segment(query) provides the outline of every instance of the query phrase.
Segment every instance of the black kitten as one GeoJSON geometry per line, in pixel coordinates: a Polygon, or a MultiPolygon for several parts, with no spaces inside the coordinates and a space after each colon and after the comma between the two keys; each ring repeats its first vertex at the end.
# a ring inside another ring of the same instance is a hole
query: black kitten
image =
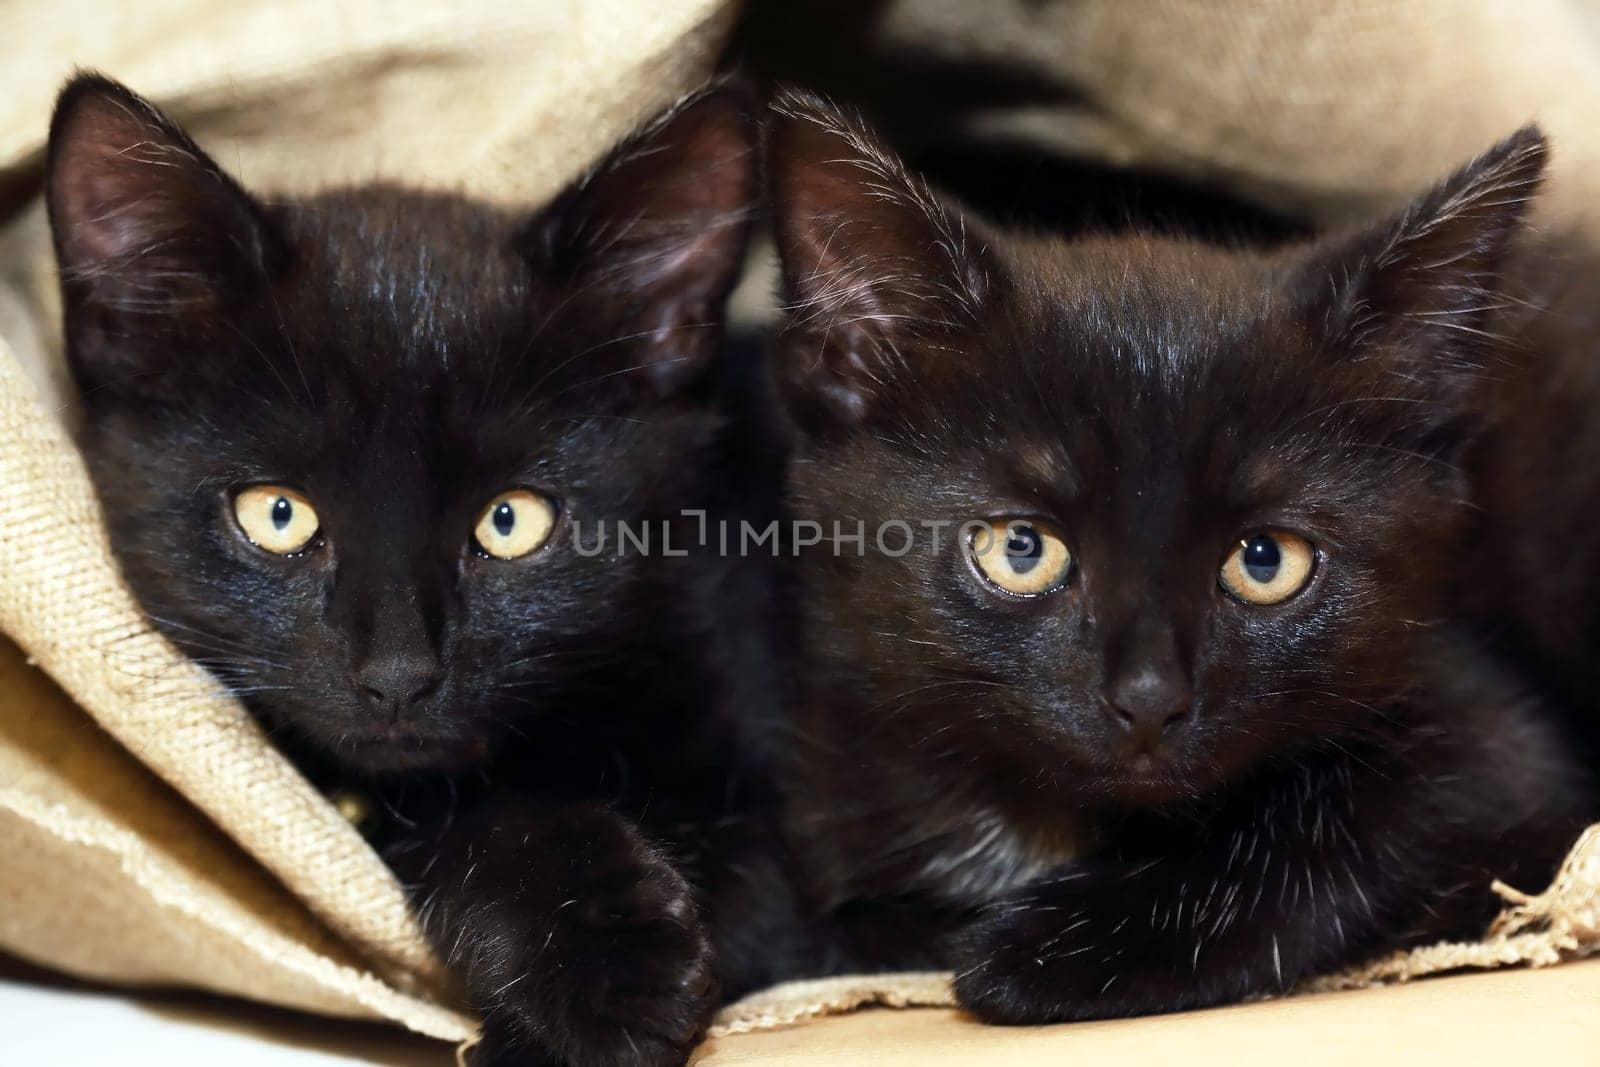
{"type": "Polygon", "coordinates": [[[88,75],[69,84],[58,103],[49,149],[48,196],[62,278],[68,355],[87,413],[83,442],[126,578],[159,627],[240,695],[314,780],[371,789],[385,814],[375,836],[412,893],[425,927],[488,1021],[475,1062],[520,1061],[532,1049],[572,1064],[682,1062],[714,1002],[707,944],[689,887],[666,858],[677,825],[720,816],[739,793],[721,667],[704,560],[663,552],[659,520],[704,504],[723,417],[716,412],[720,307],[738,271],[755,188],[753,122],[736,91],[715,88],[689,100],[614,153],[549,209],[525,216],[457,197],[377,185],[270,203],[249,196],[164,115],[117,84],[88,75]],[[655,552],[616,551],[617,523],[657,538],[655,552]]]}
{"type": "Polygon", "coordinates": [[[777,368],[798,432],[788,483],[797,518],[867,534],[867,549],[826,539],[803,557],[805,643],[790,826],[837,939],[835,967],[955,965],[961,1002],[992,1022],[1031,1022],[1169,1011],[1240,999],[1409,943],[1480,933],[1495,910],[1491,879],[1540,886],[1589,812],[1585,781],[1558,726],[1448,623],[1471,511],[1457,458],[1477,428],[1471,387],[1490,357],[1483,325],[1503,256],[1545,161],[1539,132],[1522,130],[1390,221],[1348,236],[1263,255],[1153,238],[1057,240],[1000,233],[941,204],[855,122],[812,100],[789,98],[776,116],[769,156],[776,229],[793,309],[777,368]]]}
{"type": "Polygon", "coordinates": [[[1537,264],[1556,263],[1567,275],[1548,284],[1528,284],[1540,311],[1530,317],[1515,315],[1504,327],[1515,338],[1505,369],[1485,383],[1483,401],[1492,414],[1491,428],[1477,444],[1467,462],[1481,506],[1476,559],[1462,585],[1487,641],[1570,711],[1586,743],[1589,766],[1600,767],[1600,575],[1600,393],[1600,294],[1595,287],[1600,275],[1593,248],[1574,255],[1561,239],[1541,234],[1537,249],[1548,256],[1537,264]]]}

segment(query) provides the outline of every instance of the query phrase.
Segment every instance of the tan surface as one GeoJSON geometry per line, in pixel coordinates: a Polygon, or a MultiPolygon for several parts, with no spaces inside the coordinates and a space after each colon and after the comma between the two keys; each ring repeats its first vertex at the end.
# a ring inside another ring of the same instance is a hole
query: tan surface
{"type": "Polygon", "coordinates": [[[1348,1067],[1372,1064],[1438,1065],[1600,1063],[1600,960],[1544,971],[1515,971],[1441,978],[1394,988],[1323,994],[1181,1015],[1036,1028],[987,1028],[950,1009],[907,1012],[876,1010],[819,1020],[802,1027],[711,1040],[695,1056],[694,1067],[827,1067],[858,1064],[873,1067],[986,1067],[993,1065],[1185,1063],[1195,1065],[1281,1064],[1290,1067],[1348,1067]]]}

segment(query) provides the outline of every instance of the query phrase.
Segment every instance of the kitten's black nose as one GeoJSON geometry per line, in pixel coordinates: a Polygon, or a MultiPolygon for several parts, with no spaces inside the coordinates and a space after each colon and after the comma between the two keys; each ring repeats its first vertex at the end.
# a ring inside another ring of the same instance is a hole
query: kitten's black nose
{"type": "Polygon", "coordinates": [[[437,688],[440,680],[439,664],[433,655],[389,655],[370,658],[351,671],[351,681],[371,709],[394,718],[437,688]]]}
{"type": "Polygon", "coordinates": [[[1113,679],[1101,692],[1103,708],[1116,729],[1127,734],[1130,740],[1142,747],[1157,743],[1168,730],[1189,717],[1192,704],[1192,693],[1177,671],[1169,671],[1150,665],[1113,679]]]}

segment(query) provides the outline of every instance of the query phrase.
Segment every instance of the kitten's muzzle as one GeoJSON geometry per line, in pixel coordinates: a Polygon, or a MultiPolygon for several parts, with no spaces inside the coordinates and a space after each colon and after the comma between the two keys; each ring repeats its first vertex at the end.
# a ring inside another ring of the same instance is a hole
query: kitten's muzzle
{"type": "Polygon", "coordinates": [[[443,677],[438,660],[430,655],[394,655],[369,659],[352,669],[349,676],[352,685],[367,708],[392,723],[397,723],[405,713],[419,704],[438,689],[443,677]]]}
{"type": "Polygon", "coordinates": [[[1100,704],[1119,746],[1136,754],[1155,751],[1192,718],[1193,696],[1188,686],[1173,673],[1146,668],[1115,679],[1100,690],[1100,704]]]}

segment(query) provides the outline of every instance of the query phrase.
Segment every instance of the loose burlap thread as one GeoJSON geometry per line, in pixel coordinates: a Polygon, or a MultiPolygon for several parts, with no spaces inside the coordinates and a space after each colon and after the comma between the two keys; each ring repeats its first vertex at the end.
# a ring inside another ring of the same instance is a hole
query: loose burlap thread
{"type": "MultiPolygon", "coordinates": [[[[168,103],[248,183],[283,189],[383,173],[525,204],[544,199],[635,123],[704,76],[728,27],[730,4],[716,1],[554,3],[520,15],[489,2],[453,5],[288,3],[269,9],[192,0],[152,0],[141,32],[83,0],[0,9],[0,40],[29,44],[0,78],[0,190],[22,190],[0,224],[0,634],[0,897],[0,948],[100,981],[186,985],[334,1015],[391,1020],[435,1037],[461,1041],[472,1033],[388,871],[217,684],[150,629],[118,578],[81,458],[71,443],[36,174],[50,94],[75,63],[99,66],[168,103]]],[[[1045,123],[1023,112],[991,118],[1094,157],[1156,166],[1333,219],[1400,199],[1530,116],[1544,116],[1558,142],[1553,213],[1578,223],[1590,181],[1586,85],[1600,84],[1570,4],[1478,5],[1469,11],[1446,0],[1348,4],[1333,18],[1317,3],[1215,2],[1201,19],[1188,4],[1005,3],[979,26],[950,0],[888,3],[881,31],[943,50],[1012,52],[1092,105],[1045,123]],[[1360,132],[1386,110],[1409,116],[1399,129],[1364,141],[1360,132]],[[1447,66],[1451,47],[1494,67],[1469,79],[1447,66]],[[1447,123],[1413,118],[1448,108],[1447,123]]],[[[1429,946],[1313,983],[1314,989],[1350,988],[1468,967],[1554,964],[1600,946],[1600,827],[1585,834],[1550,887],[1497,887],[1509,905],[1482,942],[1429,946]]],[[[773,989],[725,1010],[714,1032],[735,1035],[865,1006],[950,1005],[948,975],[922,974],[829,979],[773,989]]]]}

